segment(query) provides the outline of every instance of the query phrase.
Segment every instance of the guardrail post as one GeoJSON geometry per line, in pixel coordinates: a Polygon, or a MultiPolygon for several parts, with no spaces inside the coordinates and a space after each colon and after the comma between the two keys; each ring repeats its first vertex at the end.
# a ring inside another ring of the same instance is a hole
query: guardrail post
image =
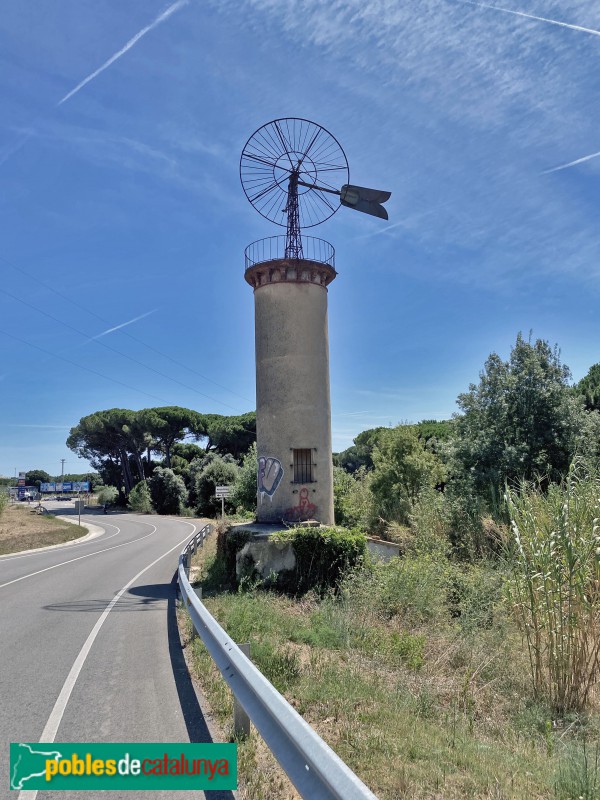
{"type": "Polygon", "coordinates": [[[190,570],[191,566],[192,554],[191,550],[188,550],[185,557],[185,570],[186,576],[189,581],[190,570]]]}
{"type": "MultiPolygon", "coordinates": [[[[234,695],[233,701],[234,721],[234,735],[237,737],[248,737],[250,734],[250,718],[234,695]]],[[[250,658],[250,643],[237,644],[239,648],[246,657],[250,658]]]]}
{"type": "MultiPolygon", "coordinates": [[[[202,601],[202,586],[197,587],[193,587],[196,594],[199,600],[202,601]]],[[[192,622],[192,632],[190,638],[190,642],[197,638],[198,634],[195,627],[192,622]]]]}

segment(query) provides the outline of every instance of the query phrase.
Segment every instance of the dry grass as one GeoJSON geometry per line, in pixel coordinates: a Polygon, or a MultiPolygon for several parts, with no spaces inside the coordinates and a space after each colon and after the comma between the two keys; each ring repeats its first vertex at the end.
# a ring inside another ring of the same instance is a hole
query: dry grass
{"type": "MultiPolygon", "coordinates": [[[[381,800],[420,800],[478,798],[502,800],[566,798],[596,800],[600,795],[580,787],[600,785],[591,758],[581,760],[582,737],[592,755],[598,741],[598,715],[553,718],[551,710],[532,699],[528,674],[528,655],[518,632],[500,605],[491,619],[476,617],[476,624],[459,621],[434,609],[432,616],[396,613],[387,617],[370,604],[375,587],[358,581],[350,584],[353,594],[344,600],[306,597],[300,601],[262,592],[217,595],[206,599],[207,606],[236,641],[251,641],[252,659],[297,710],[381,800]]],[[[299,797],[255,730],[239,747],[240,797],[246,800],[294,800],[299,797]]],[[[231,740],[231,694],[202,644],[196,639],[189,647],[190,660],[221,728],[223,740],[231,740]]],[[[197,558],[200,576],[209,574],[214,539],[197,558]]],[[[427,564],[419,572],[422,582],[428,581],[427,564]]],[[[480,593],[486,594],[485,574],[482,570],[480,593]]]]}
{"type": "Polygon", "coordinates": [[[21,504],[6,507],[0,516],[0,555],[18,552],[66,542],[83,536],[87,533],[87,529],[75,524],[65,522],[47,514],[40,515],[32,513],[34,506],[21,504]]]}

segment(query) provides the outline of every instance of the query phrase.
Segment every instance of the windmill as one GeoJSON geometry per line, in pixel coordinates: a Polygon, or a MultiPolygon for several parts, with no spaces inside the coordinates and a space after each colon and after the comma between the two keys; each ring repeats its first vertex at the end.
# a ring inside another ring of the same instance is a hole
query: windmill
{"type": "Polygon", "coordinates": [[[262,522],[289,524],[313,519],[325,524],[334,524],[327,314],[327,287],[336,276],[334,248],[326,241],[301,233],[331,217],[341,206],[387,220],[387,212],[383,205],[392,193],[350,184],[348,163],[341,145],[328,131],[313,122],[298,117],[273,120],[257,130],[246,142],[240,160],[240,179],[248,200],[263,217],[287,230],[284,236],[274,236],[254,242],[246,250],[245,280],[254,288],[257,403],[258,500],[257,519],[262,522]]]}
{"type": "Polygon", "coordinates": [[[323,222],[335,213],[340,205],[387,220],[389,215],[383,205],[391,196],[390,192],[349,184],[349,169],[345,154],[337,139],[322,127],[305,119],[287,118],[272,121],[258,129],[249,139],[243,149],[240,162],[240,178],[247,198],[261,215],[278,225],[286,227],[285,258],[303,258],[301,229],[315,226],[323,222]],[[333,200],[336,195],[339,199],[339,205],[333,200]]]}

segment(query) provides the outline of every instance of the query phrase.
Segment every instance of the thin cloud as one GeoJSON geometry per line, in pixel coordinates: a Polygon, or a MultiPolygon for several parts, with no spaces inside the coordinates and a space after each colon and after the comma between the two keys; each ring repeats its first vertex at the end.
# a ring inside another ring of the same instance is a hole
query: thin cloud
{"type": "Polygon", "coordinates": [[[458,2],[484,8],[503,12],[528,19],[542,22],[597,36],[600,36],[600,31],[593,29],[556,20],[533,15],[523,12],[487,4],[476,2],[472,0],[458,0],[458,2]]]}
{"type": "Polygon", "coordinates": [[[358,239],[364,239],[385,234],[394,229],[398,227],[406,225],[406,221],[407,220],[403,219],[397,222],[356,237],[353,238],[358,239]]]}
{"type": "Polygon", "coordinates": [[[59,106],[68,100],[115,62],[129,50],[145,35],[153,29],[165,21],[174,13],[189,3],[189,0],[178,0],[163,12],[150,24],[143,28],[137,33],[118,51],[114,54],[96,70],[85,78],[61,99],[56,105],[59,106]]]}
{"type": "Polygon", "coordinates": [[[600,156],[600,151],[588,155],[575,160],[544,171],[540,174],[547,174],[571,167],[588,161],[595,158],[600,156]]]}
{"type": "Polygon", "coordinates": [[[4,152],[0,156],[0,166],[1,166],[24,147],[26,143],[34,134],[34,132],[30,130],[25,132],[16,142],[6,148],[4,152]]]}
{"type": "Polygon", "coordinates": [[[156,312],[157,309],[154,309],[128,321],[118,325],[110,328],[91,338],[89,341],[97,340],[98,339],[132,324],[156,312]]]}
{"type": "Polygon", "coordinates": [[[69,430],[71,426],[69,425],[40,424],[25,424],[9,423],[7,427],[21,428],[44,429],[69,430]]]}

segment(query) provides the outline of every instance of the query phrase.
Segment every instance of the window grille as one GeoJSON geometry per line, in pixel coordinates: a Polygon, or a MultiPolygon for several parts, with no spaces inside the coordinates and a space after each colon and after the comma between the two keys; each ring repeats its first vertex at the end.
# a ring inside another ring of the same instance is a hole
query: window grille
{"type": "Polygon", "coordinates": [[[311,449],[293,449],[293,457],[294,483],[308,483],[313,482],[313,472],[312,453],[311,449]]]}

